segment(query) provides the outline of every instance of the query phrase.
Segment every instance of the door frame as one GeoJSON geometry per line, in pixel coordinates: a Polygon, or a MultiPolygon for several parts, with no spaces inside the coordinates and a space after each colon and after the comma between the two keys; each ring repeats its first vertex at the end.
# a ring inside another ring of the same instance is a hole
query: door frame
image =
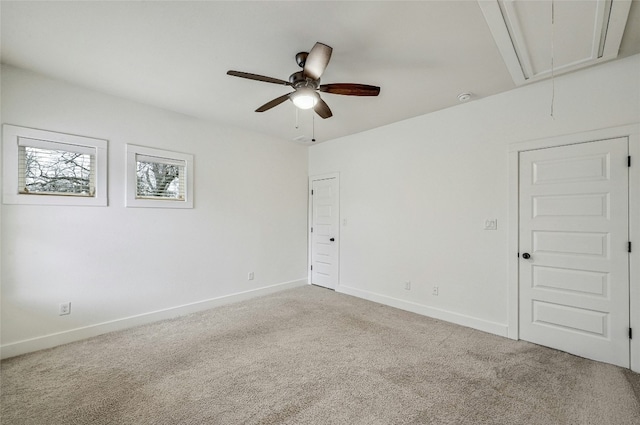
{"type": "Polygon", "coordinates": [[[333,179],[335,179],[338,193],[337,194],[337,200],[338,224],[336,230],[336,251],[337,271],[335,291],[337,291],[340,284],[340,228],[341,224],[340,219],[340,183],[339,172],[331,173],[311,176],[310,175],[308,185],[308,224],[307,228],[308,242],[308,257],[307,268],[308,276],[307,278],[308,284],[312,284],[311,263],[312,265],[312,241],[311,228],[313,221],[313,199],[311,193],[314,181],[333,179]]]}
{"type": "Polygon", "coordinates": [[[629,154],[632,158],[632,165],[629,169],[629,236],[633,246],[632,252],[629,256],[630,302],[630,327],[635,330],[636,337],[630,340],[630,369],[636,372],[640,372],[640,124],[635,124],[527,141],[510,143],[508,147],[508,268],[508,317],[507,334],[509,338],[519,340],[519,259],[516,255],[519,251],[519,190],[520,152],[623,137],[628,137],[629,154]]]}

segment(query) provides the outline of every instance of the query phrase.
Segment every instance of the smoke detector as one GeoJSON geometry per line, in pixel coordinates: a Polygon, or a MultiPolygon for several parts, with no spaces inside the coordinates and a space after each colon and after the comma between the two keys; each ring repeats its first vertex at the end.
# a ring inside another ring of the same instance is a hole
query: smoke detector
{"type": "Polygon", "coordinates": [[[459,94],[457,98],[458,98],[459,102],[466,102],[470,100],[472,96],[472,94],[470,93],[463,93],[459,94]]]}

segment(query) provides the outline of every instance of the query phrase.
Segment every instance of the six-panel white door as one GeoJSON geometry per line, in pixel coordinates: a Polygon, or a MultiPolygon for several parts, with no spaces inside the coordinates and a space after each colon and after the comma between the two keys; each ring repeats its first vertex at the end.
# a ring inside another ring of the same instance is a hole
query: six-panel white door
{"type": "Polygon", "coordinates": [[[338,195],[338,183],[336,178],[312,180],[312,199],[311,265],[311,283],[317,285],[332,289],[336,288],[338,280],[338,232],[339,228],[338,195]]]}
{"type": "Polygon", "coordinates": [[[629,335],[628,176],[628,142],[626,138],[613,139],[524,152],[520,155],[520,229],[519,314],[520,338],[588,358],[629,368],[630,355],[629,335]]]}

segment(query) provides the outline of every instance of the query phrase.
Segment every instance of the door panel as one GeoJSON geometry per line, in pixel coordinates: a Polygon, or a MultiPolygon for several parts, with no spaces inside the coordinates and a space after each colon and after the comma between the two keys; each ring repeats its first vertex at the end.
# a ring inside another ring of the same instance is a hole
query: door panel
{"type": "Polygon", "coordinates": [[[533,197],[533,218],[552,217],[597,217],[608,218],[608,213],[609,199],[608,194],[599,194],[577,195],[541,196],[533,197]]]}
{"type": "Polygon", "coordinates": [[[595,311],[582,308],[576,308],[559,304],[548,303],[540,301],[533,301],[533,322],[539,324],[575,333],[576,332],[589,334],[606,337],[608,315],[603,312],[595,311]]]}
{"type": "Polygon", "coordinates": [[[546,253],[570,255],[576,256],[578,255],[585,256],[606,257],[609,237],[608,233],[601,233],[545,231],[533,231],[533,252],[539,253],[546,253]]]}
{"type": "Polygon", "coordinates": [[[541,160],[533,164],[533,183],[538,185],[541,184],[553,184],[571,182],[581,182],[599,180],[606,180],[609,160],[608,152],[592,156],[568,158],[564,158],[557,160],[541,160]]]}
{"type": "Polygon", "coordinates": [[[311,263],[311,283],[332,289],[337,286],[338,278],[338,227],[339,223],[338,208],[338,183],[336,178],[312,180],[312,204],[311,263]]]}
{"type": "Polygon", "coordinates": [[[629,278],[627,245],[628,241],[628,142],[626,138],[615,139],[523,152],[520,157],[520,253],[530,253],[530,259],[521,258],[519,275],[520,303],[520,335],[522,339],[589,358],[629,368],[629,278]]]}
{"type": "Polygon", "coordinates": [[[532,266],[533,275],[532,282],[534,288],[559,291],[564,292],[574,292],[595,296],[606,296],[608,293],[608,273],[589,271],[537,266],[532,266]]]}

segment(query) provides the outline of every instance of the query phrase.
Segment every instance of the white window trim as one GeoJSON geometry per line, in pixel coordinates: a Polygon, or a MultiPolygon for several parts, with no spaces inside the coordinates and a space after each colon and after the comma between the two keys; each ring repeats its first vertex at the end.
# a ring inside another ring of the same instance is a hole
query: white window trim
{"type": "Polygon", "coordinates": [[[44,205],[91,206],[108,206],[107,187],[107,140],[93,138],[4,124],[3,129],[3,204],[44,205]],[[50,141],[52,147],[58,144],[64,144],[71,147],[76,146],[83,150],[89,149],[95,153],[95,163],[96,167],[95,174],[95,196],[89,197],[58,195],[54,194],[40,195],[19,193],[18,182],[18,152],[19,138],[35,139],[43,141],[43,147],[50,141]]]}
{"type": "Polygon", "coordinates": [[[193,168],[194,158],[192,154],[181,153],[153,148],[127,144],[126,147],[126,184],[125,207],[132,207],[155,208],[193,208],[193,168]],[[184,200],[166,199],[158,199],[136,198],[137,191],[136,158],[137,155],[145,155],[153,157],[166,159],[168,164],[172,161],[185,162],[185,187],[184,200]]]}

